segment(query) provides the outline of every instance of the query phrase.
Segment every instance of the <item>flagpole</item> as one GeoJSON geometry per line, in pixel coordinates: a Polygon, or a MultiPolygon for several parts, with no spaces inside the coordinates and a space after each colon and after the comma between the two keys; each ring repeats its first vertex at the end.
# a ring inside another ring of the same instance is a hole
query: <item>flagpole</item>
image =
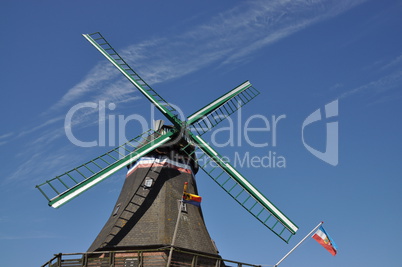
{"type": "MultiPolygon", "coordinates": [[[[178,201],[180,202],[179,206],[178,215],[172,239],[170,250],[168,258],[167,267],[169,267],[172,259],[173,249],[174,251],[174,246],[177,234],[179,224],[183,207],[183,201],[182,199],[178,201]]],[[[184,185],[183,190],[183,194],[187,192],[188,182],[185,182],[184,185]]]]}
{"type": "Polygon", "coordinates": [[[279,261],[273,266],[276,267],[286,258],[303,242],[317,230],[324,222],[321,222],[309,233],[294,247],[279,261]]]}
{"type": "Polygon", "coordinates": [[[183,207],[183,201],[181,200],[179,200],[180,203],[179,208],[178,215],[174,231],[171,244],[170,250],[168,258],[167,267],[169,267],[172,259],[173,249],[174,251],[174,245],[176,238],[177,233],[180,220],[181,216],[182,209],[183,207]]]}

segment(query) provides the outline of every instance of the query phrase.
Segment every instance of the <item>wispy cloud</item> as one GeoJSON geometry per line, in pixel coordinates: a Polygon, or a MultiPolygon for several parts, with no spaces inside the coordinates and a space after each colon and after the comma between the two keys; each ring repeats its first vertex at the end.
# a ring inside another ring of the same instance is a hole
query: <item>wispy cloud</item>
{"type": "Polygon", "coordinates": [[[238,30],[235,35],[241,35],[236,39],[240,41],[235,53],[231,54],[223,63],[228,64],[239,61],[242,61],[257,50],[263,48],[310,26],[320,21],[334,17],[350,9],[364,1],[259,1],[254,3],[254,7],[247,12],[243,13],[241,23],[236,23],[237,19],[236,14],[225,23],[229,25],[233,24],[238,25],[238,30]],[[246,29],[249,34],[240,34],[246,29]]]}
{"type": "Polygon", "coordinates": [[[401,65],[402,65],[402,54],[393,59],[391,61],[380,68],[382,70],[387,70],[394,67],[401,65]]]}
{"type": "Polygon", "coordinates": [[[172,37],[162,37],[130,46],[123,52],[129,62],[135,62],[136,66],[141,70],[141,74],[152,83],[163,82],[167,80],[178,78],[208,66],[226,66],[230,64],[237,66],[252,57],[256,56],[255,52],[290,35],[318,22],[335,16],[350,9],[364,1],[250,1],[241,3],[233,8],[217,15],[206,22],[188,31],[172,37]]]}
{"type": "Polygon", "coordinates": [[[7,134],[0,135],[0,140],[3,139],[5,139],[13,135],[13,132],[9,132],[11,133],[5,133],[7,134]]]}
{"type": "Polygon", "coordinates": [[[17,137],[21,137],[34,132],[42,129],[45,127],[58,122],[65,118],[62,116],[56,116],[58,117],[50,118],[50,119],[35,127],[29,128],[28,130],[24,130],[18,133],[17,137]]]}
{"type": "Polygon", "coordinates": [[[13,132],[12,132],[11,132],[4,134],[0,135],[0,146],[8,143],[9,142],[9,138],[15,135],[14,134],[13,132]]]}
{"type": "Polygon", "coordinates": [[[380,61],[376,61],[364,70],[370,70],[375,73],[376,76],[381,75],[377,78],[362,85],[348,90],[342,93],[338,98],[344,98],[359,94],[366,94],[370,96],[375,96],[376,100],[370,104],[377,103],[382,103],[386,101],[389,101],[396,98],[391,94],[387,95],[383,94],[395,89],[401,88],[402,84],[402,54],[401,54],[387,61],[382,60],[380,61]]]}
{"type": "MultiPolygon", "coordinates": [[[[362,0],[348,1],[278,1],[260,1],[243,2],[234,7],[215,16],[209,20],[187,31],[171,36],[162,36],[131,45],[121,51],[121,55],[129,62],[133,62],[134,68],[140,70],[140,75],[151,84],[159,83],[178,78],[208,66],[218,66],[241,63],[253,56],[254,52],[267,46],[320,21],[331,18],[344,12],[365,1],[362,0]]],[[[117,86],[111,86],[123,77],[117,73],[112,65],[102,61],[93,68],[82,81],[68,91],[50,110],[70,105],[85,94],[93,92],[106,92],[103,96],[112,96],[116,91],[117,86]]],[[[127,96],[124,88],[122,96],[127,96]]],[[[113,101],[125,101],[121,98],[113,101]]]]}
{"type": "MultiPolygon", "coordinates": [[[[268,1],[258,0],[237,3],[234,7],[218,14],[198,25],[184,31],[142,41],[128,46],[119,51],[123,58],[127,60],[151,86],[160,83],[179,78],[207,67],[217,68],[230,66],[235,68],[249,59],[257,56],[256,52],[265,47],[323,20],[328,19],[344,12],[363,2],[362,0],[348,1],[332,1],[328,0],[314,1],[289,0],[285,1],[268,1]]],[[[64,160],[69,160],[66,156],[67,151],[53,150],[49,158],[49,149],[44,146],[65,135],[62,121],[69,109],[80,102],[91,101],[96,103],[103,101],[116,104],[130,102],[140,99],[138,93],[133,88],[111,64],[103,60],[98,63],[85,75],[81,81],[71,88],[42,115],[44,122],[37,126],[21,132],[20,137],[29,134],[37,133],[30,144],[32,151],[39,151],[25,161],[24,165],[10,176],[10,180],[26,177],[32,169],[37,169],[37,163],[46,160],[55,160],[54,164],[62,164],[64,160]]],[[[97,122],[94,118],[97,110],[87,110],[76,114],[72,126],[82,128],[97,122]]]]}
{"type": "Polygon", "coordinates": [[[39,233],[34,233],[30,234],[12,235],[0,235],[0,240],[19,240],[36,239],[47,239],[60,238],[60,236],[52,235],[53,234],[39,233]]]}
{"type": "Polygon", "coordinates": [[[380,78],[358,87],[352,89],[345,92],[338,97],[339,99],[349,97],[356,94],[367,93],[371,94],[372,95],[377,95],[398,88],[402,85],[402,70],[398,70],[380,78]]]}
{"type": "Polygon", "coordinates": [[[85,76],[83,80],[67,91],[67,93],[58,101],[54,105],[50,107],[49,112],[52,112],[66,106],[70,105],[78,99],[82,98],[86,94],[92,92],[95,90],[99,90],[99,85],[108,81],[115,77],[117,73],[113,67],[109,64],[104,64],[107,62],[102,61],[92,68],[92,70],[85,76]]]}

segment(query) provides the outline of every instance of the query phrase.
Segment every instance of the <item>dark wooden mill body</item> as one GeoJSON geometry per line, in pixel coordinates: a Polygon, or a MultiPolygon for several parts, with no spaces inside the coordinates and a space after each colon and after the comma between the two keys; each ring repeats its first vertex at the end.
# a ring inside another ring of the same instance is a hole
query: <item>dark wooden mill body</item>
{"type": "MultiPolygon", "coordinates": [[[[153,151],[132,164],[128,168],[126,179],[111,216],[89,249],[90,252],[97,251],[148,249],[166,247],[171,245],[181,200],[183,195],[183,183],[188,182],[188,192],[198,194],[195,177],[198,168],[194,160],[181,150],[182,144],[186,142],[183,138],[172,144],[168,144],[153,151]]],[[[183,249],[216,255],[218,252],[206,228],[202,213],[201,208],[190,204],[185,205],[181,213],[177,237],[175,241],[175,246],[183,249]]]]}

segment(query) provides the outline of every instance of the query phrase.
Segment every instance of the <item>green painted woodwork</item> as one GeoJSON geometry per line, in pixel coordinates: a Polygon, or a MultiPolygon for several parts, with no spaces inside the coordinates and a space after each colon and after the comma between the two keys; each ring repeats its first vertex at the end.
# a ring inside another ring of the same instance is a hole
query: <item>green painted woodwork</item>
{"type": "Polygon", "coordinates": [[[247,81],[240,85],[226,94],[214,101],[204,107],[192,115],[188,117],[187,123],[189,126],[190,130],[200,136],[207,132],[224,120],[236,111],[249,102],[258,95],[261,93],[253,87],[249,81],[247,81]]]}
{"type": "Polygon", "coordinates": [[[116,51],[106,40],[99,32],[91,34],[82,34],[86,39],[121,72],[136,88],[162,112],[166,117],[172,123],[177,127],[181,127],[181,122],[178,118],[178,112],[166,101],[143,80],[128,64],[116,51]]]}
{"type": "Polygon", "coordinates": [[[200,162],[200,166],[217,184],[258,220],[271,230],[282,239],[287,242],[289,241],[291,236],[295,234],[298,229],[298,227],[271,202],[229,163],[225,161],[223,157],[208,144],[199,136],[192,135],[192,139],[197,144],[197,148],[205,153],[208,157],[201,156],[197,161],[200,162]]]}
{"type": "Polygon", "coordinates": [[[167,132],[164,136],[150,130],[116,148],[100,156],[63,174],[41,184],[36,186],[49,201],[48,205],[57,208],[63,205],[69,201],[108,177],[117,171],[130,164],[170,140],[174,132],[167,132]],[[151,134],[155,137],[155,140],[150,139],[151,134]],[[138,148],[133,151],[137,146],[138,148]]]}
{"type": "Polygon", "coordinates": [[[187,118],[187,124],[190,125],[197,121],[198,120],[206,116],[213,111],[217,109],[231,99],[242,92],[250,87],[251,87],[251,82],[247,81],[215,100],[198,111],[191,115],[187,118]]]}

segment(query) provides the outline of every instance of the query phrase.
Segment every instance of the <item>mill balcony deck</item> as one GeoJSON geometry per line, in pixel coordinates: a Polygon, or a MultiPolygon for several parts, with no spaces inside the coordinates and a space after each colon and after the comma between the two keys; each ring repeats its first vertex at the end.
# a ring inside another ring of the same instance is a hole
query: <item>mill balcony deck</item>
{"type": "MultiPolygon", "coordinates": [[[[164,247],[164,248],[141,250],[137,250],[97,252],[75,253],[66,253],[55,254],[53,258],[40,267],[141,267],[146,266],[153,267],[162,266],[167,267],[170,247],[164,247]]],[[[260,265],[255,265],[246,263],[223,259],[219,257],[200,253],[182,250],[178,248],[173,249],[172,259],[169,267],[211,267],[238,266],[236,267],[249,266],[260,267],[260,265]]]]}

